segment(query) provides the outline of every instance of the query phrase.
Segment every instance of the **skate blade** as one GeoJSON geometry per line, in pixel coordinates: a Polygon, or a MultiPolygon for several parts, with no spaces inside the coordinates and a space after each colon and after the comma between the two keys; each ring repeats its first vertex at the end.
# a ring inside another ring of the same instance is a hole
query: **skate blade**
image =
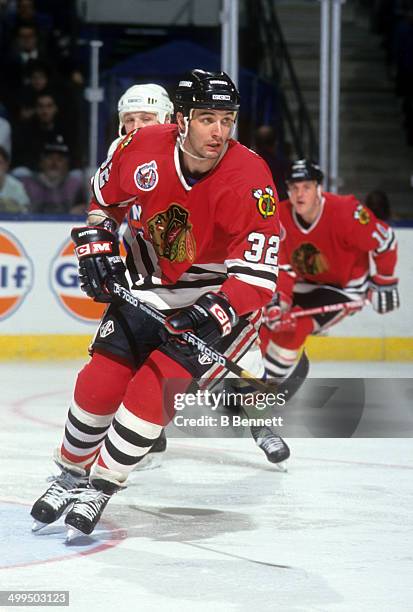
{"type": "Polygon", "coordinates": [[[53,527],[60,519],[66,515],[73,506],[73,503],[71,503],[58,518],[50,523],[44,523],[35,519],[34,520],[31,531],[34,533],[41,531],[48,527],[53,527]]]}
{"type": "Polygon", "coordinates": [[[157,454],[147,454],[142,461],[137,464],[133,471],[141,471],[155,469],[160,467],[162,463],[162,457],[157,454]]]}
{"type": "Polygon", "coordinates": [[[288,465],[287,461],[281,461],[283,462],[276,463],[272,463],[272,464],[277,472],[278,471],[282,473],[287,473],[288,471],[288,465]]]}
{"type": "Polygon", "coordinates": [[[82,540],[86,538],[89,539],[89,535],[84,533],[81,531],[71,526],[69,527],[70,526],[67,527],[65,543],[66,545],[70,545],[74,543],[78,543],[82,540]]]}
{"type": "Polygon", "coordinates": [[[33,533],[41,531],[41,530],[50,525],[49,523],[45,523],[35,520],[34,519],[31,530],[33,533]]]}
{"type": "Polygon", "coordinates": [[[65,527],[60,523],[62,522],[58,520],[51,523],[41,523],[36,520],[32,527],[32,533],[34,536],[39,538],[44,536],[45,537],[51,536],[60,535],[65,532],[65,527]]]}

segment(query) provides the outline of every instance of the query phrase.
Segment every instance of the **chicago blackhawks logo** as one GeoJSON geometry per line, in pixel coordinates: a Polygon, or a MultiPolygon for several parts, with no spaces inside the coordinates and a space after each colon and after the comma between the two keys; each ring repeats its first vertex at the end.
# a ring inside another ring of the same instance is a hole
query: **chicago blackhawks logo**
{"type": "Polygon", "coordinates": [[[328,262],[325,256],[311,243],[302,243],[292,254],[292,266],[302,275],[316,275],[327,271],[329,268],[328,262]]]}
{"type": "Polygon", "coordinates": [[[354,218],[360,222],[360,224],[365,225],[369,223],[370,221],[370,215],[368,211],[363,205],[359,204],[356,209],[354,213],[354,218]]]}
{"type": "Polygon", "coordinates": [[[172,261],[180,263],[186,261],[193,262],[195,258],[196,246],[192,231],[192,225],[188,222],[189,214],[186,210],[177,204],[172,204],[168,209],[160,212],[155,215],[148,220],[148,230],[155,250],[158,256],[166,258],[172,261]]]}
{"type": "Polygon", "coordinates": [[[267,218],[275,214],[276,206],[274,195],[274,192],[271,186],[267,186],[264,191],[261,189],[254,189],[252,193],[254,198],[257,200],[257,207],[259,212],[263,218],[267,218]]]}
{"type": "Polygon", "coordinates": [[[159,178],[156,161],[152,159],[152,161],[141,165],[137,167],[134,174],[134,178],[136,186],[141,190],[145,191],[149,191],[153,190],[156,186],[159,178]]]}

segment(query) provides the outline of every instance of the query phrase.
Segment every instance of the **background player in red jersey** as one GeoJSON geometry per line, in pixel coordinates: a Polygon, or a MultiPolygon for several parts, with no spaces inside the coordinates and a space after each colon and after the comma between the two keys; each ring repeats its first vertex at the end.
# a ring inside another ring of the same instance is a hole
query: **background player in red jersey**
{"type": "Polygon", "coordinates": [[[163,402],[164,380],[177,379],[176,392],[183,392],[194,379],[205,378],[216,383],[226,375],[224,369],[215,362],[205,363],[181,338],[187,329],[260,378],[264,373],[258,335],[263,307],[276,289],[278,261],[279,229],[276,193],[268,167],[255,153],[231,139],[239,105],[239,92],[226,74],[194,70],[179,82],[174,101],[178,125],[155,126],[132,132],[98,170],[92,182],[94,196],[88,216],[89,228],[74,228],[72,235],[78,256],[81,287],[92,299],[109,304],[92,345],[92,358],[79,374],[67,419],[63,443],[54,456],[62,473],[32,507],[32,516],[43,524],[55,521],[73,504],[65,519],[66,526],[87,534],[92,532],[111,496],[124,486],[129,474],[149,450],[173,415],[172,402],[163,402]],[[116,229],[136,200],[140,203],[143,233],[137,235],[125,266],[120,258],[116,229]],[[109,289],[114,282],[131,287],[138,298],[166,311],[168,333],[159,323],[131,305],[117,302],[109,289]],[[82,492],[73,497],[72,488],[82,492]]]}
{"type": "Polygon", "coordinates": [[[350,312],[343,307],[340,311],[293,319],[285,315],[293,308],[303,309],[364,299],[368,297],[376,311],[383,314],[399,307],[398,280],[394,275],[397,257],[397,245],[393,230],[351,195],[341,196],[321,191],[323,175],[318,165],[304,159],[293,163],[287,182],[289,199],[280,204],[280,218],[283,235],[280,252],[280,274],[277,293],[266,309],[265,324],[262,329],[264,359],[267,375],[279,382],[292,376],[297,364],[297,359],[308,335],[318,333],[337,323],[350,312]],[[287,321],[285,325],[279,326],[280,317],[287,321]]]}

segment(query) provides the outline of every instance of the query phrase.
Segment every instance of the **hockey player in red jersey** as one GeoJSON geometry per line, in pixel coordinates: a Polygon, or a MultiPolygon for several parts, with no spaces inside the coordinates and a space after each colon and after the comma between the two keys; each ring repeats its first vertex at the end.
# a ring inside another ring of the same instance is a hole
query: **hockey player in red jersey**
{"type": "Polygon", "coordinates": [[[174,379],[181,381],[179,391],[184,391],[195,377],[218,381],[226,374],[220,365],[203,361],[181,339],[181,334],[189,330],[259,378],[264,372],[258,338],[262,309],[276,289],[279,239],[278,206],[276,192],[269,169],[260,157],[231,138],[239,106],[239,94],[227,74],[194,70],[179,82],[174,101],[178,124],[148,127],[128,135],[96,173],[92,182],[94,197],[90,207],[87,228],[76,228],[71,232],[78,256],[81,287],[92,299],[109,304],[93,342],[91,360],[79,373],[67,419],[63,443],[54,456],[62,473],[32,507],[32,516],[40,523],[51,523],[72,506],[65,518],[66,525],[87,534],[92,532],[111,496],[124,486],[129,474],[157,440],[163,427],[172,416],[171,406],[163,404],[163,380],[174,379]],[[135,201],[140,203],[143,234],[139,235],[127,259],[127,270],[120,258],[116,230],[135,201]],[[110,290],[113,282],[130,287],[138,298],[167,312],[166,328],[129,304],[117,303],[110,290]],[[73,497],[73,488],[82,490],[73,497]]]}
{"type": "Polygon", "coordinates": [[[397,245],[393,230],[384,221],[378,220],[372,212],[351,195],[342,196],[322,191],[321,184],[323,175],[318,165],[305,159],[296,161],[292,166],[287,182],[289,199],[280,203],[280,217],[282,237],[279,262],[280,272],[277,292],[265,311],[265,324],[262,329],[264,359],[267,375],[279,382],[292,376],[297,365],[297,359],[308,335],[318,333],[341,321],[349,312],[346,307],[334,312],[296,318],[290,316],[291,310],[312,308],[329,304],[336,304],[368,298],[376,311],[383,314],[399,307],[398,280],[394,275],[397,257],[397,245]]]}

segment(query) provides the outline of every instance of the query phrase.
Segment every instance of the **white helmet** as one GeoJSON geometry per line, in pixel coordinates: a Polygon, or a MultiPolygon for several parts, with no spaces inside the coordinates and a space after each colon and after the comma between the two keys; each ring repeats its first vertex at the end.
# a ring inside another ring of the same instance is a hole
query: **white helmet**
{"type": "Polygon", "coordinates": [[[125,113],[132,112],[148,112],[157,113],[158,121],[162,124],[171,122],[171,115],[173,114],[174,108],[166,90],[162,87],[156,84],[143,84],[141,85],[134,85],[125,91],[119,100],[118,104],[119,122],[119,135],[122,136],[123,120],[125,113]]]}

